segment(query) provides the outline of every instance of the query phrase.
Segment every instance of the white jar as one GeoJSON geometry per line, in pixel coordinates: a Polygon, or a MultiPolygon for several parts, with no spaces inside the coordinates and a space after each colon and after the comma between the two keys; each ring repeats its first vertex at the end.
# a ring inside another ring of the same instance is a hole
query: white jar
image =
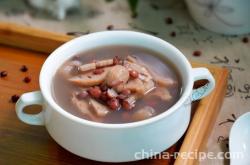
{"type": "Polygon", "coordinates": [[[189,9],[189,11],[195,21],[202,26],[207,29],[214,32],[231,35],[245,34],[250,32],[250,0],[186,0],[187,5],[189,9]]]}

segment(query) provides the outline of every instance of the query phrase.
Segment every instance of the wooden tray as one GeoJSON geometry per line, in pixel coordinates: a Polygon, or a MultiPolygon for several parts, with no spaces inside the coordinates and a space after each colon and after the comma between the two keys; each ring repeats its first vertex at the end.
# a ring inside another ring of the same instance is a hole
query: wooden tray
{"type": "MultiPolygon", "coordinates": [[[[39,90],[38,77],[40,69],[48,54],[61,44],[71,39],[73,37],[53,33],[18,25],[6,23],[0,23],[0,71],[7,70],[8,76],[0,79],[0,164],[44,164],[96,164],[100,164],[100,162],[96,162],[85,159],[72,154],[61,147],[49,136],[45,128],[41,126],[33,126],[27,125],[18,120],[15,113],[14,104],[10,100],[11,96],[16,94],[20,95],[25,92],[39,90]],[[25,64],[28,68],[28,72],[22,73],[19,68],[25,64]],[[23,80],[25,76],[31,77],[31,83],[24,83],[23,80]]],[[[178,143],[166,151],[171,153],[176,152],[190,152],[201,151],[206,144],[210,133],[215,121],[223,100],[226,87],[228,73],[226,69],[192,62],[193,67],[206,66],[212,73],[216,80],[216,86],[214,91],[209,96],[198,102],[194,103],[192,119],[188,129],[185,135],[178,143]]],[[[176,160],[172,159],[159,159],[138,161],[132,164],[148,164],[159,165],[164,164],[187,165],[194,164],[197,160],[181,158],[179,155],[176,160]]]]}

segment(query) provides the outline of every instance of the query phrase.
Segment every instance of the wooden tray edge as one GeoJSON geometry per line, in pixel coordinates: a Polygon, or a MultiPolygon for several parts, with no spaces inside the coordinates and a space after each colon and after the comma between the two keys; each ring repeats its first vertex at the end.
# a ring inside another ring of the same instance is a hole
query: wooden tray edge
{"type": "MultiPolygon", "coordinates": [[[[186,134],[183,142],[179,151],[180,154],[191,153],[193,153],[201,151],[203,146],[207,141],[211,132],[220,109],[223,102],[224,97],[226,90],[227,84],[228,70],[224,68],[220,68],[216,67],[213,66],[212,68],[220,69],[221,70],[220,75],[217,75],[217,79],[219,77],[217,80],[215,89],[213,90],[217,92],[212,92],[211,94],[200,101],[199,106],[196,110],[196,111],[190,124],[186,134]],[[202,106],[205,104],[209,104],[210,106],[208,107],[202,106]],[[209,118],[211,120],[205,120],[205,118],[209,118]]],[[[178,156],[175,162],[175,165],[184,165],[182,164],[189,165],[196,164],[198,160],[196,159],[186,159],[180,156],[178,156]]],[[[210,65],[206,65],[207,67],[212,66],[210,65]]],[[[195,66],[197,65],[196,63],[195,66]]]]}
{"type": "Polygon", "coordinates": [[[64,43],[72,39],[73,38],[72,36],[64,35],[57,33],[50,32],[30,27],[21,25],[14,24],[12,23],[0,22],[0,43],[3,44],[7,45],[35,51],[46,53],[51,53],[54,49],[58,47],[64,43]]]}

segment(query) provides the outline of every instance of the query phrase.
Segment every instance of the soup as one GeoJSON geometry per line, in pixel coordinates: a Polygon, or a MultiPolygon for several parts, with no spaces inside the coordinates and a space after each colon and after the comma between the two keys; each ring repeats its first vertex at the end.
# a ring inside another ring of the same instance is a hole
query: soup
{"type": "Polygon", "coordinates": [[[134,122],[147,119],[167,111],[171,106],[177,102],[181,94],[181,80],[177,71],[171,63],[163,58],[161,54],[142,48],[130,46],[110,46],[108,47],[102,47],[90,50],[76,55],[67,61],[59,68],[54,77],[52,91],[55,101],[65,110],[74,115],[87,120],[104,123],[125,123],[134,122]]]}

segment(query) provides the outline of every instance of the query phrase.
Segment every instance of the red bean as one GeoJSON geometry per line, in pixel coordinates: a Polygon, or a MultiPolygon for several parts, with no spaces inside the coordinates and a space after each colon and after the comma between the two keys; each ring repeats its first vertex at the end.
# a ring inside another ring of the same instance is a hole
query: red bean
{"type": "Polygon", "coordinates": [[[113,110],[118,110],[120,108],[120,104],[118,99],[114,98],[110,99],[107,103],[109,107],[113,110]]]}
{"type": "Polygon", "coordinates": [[[131,93],[132,92],[128,89],[126,89],[122,90],[122,91],[118,96],[117,98],[123,100],[127,98],[128,98],[131,93]]]}
{"type": "Polygon", "coordinates": [[[101,100],[105,102],[108,100],[107,92],[105,91],[104,93],[103,91],[100,97],[101,100]]]}
{"type": "Polygon", "coordinates": [[[18,95],[15,95],[11,96],[11,101],[12,103],[16,103],[18,101],[19,97],[18,95]]]}
{"type": "Polygon", "coordinates": [[[23,80],[23,82],[28,83],[32,80],[31,79],[30,77],[25,77],[23,80]]]}
{"type": "Polygon", "coordinates": [[[243,37],[245,38],[242,38],[242,42],[244,43],[248,43],[249,41],[247,37],[243,37]]]}
{"type": "Polygon", "coordinates": [[[130,104],[126,101],[124,100],[122,103],[122,107],[126,110],[131,110],[134,106],[130,104]]]}
{"type": "Polygon", "coordinates": [[[25,65],[23,65],[20,69],[21,72],[27,72],[28,70],[27,66],[25,65]]]}
{"type": "Polygon", "coordinates": [[[2,78],[7,76],[8,75],[7,71],[1,71],[0,74],[1,79],[2,78]]]}
{"type": "Polygon", "coordinates": [[[237,63],[241,62],[240,61],[240,59],[235,59],[234,61],[237,63]]]}
{"type": "Polygon", "coordinates": [[[99,75],[97,74],[102,74],[104,71],[104,69],[102,68],[98,68],[100,69],[95,69],[93,72],[93,73],[99,75]]]}
{"type": "Polygon", "coordinates": [[[100,97],[102,92],[101,91],[100,87],[96,86],[94,87],[89,88],[89,90],[88,91],[91,96],[95,98],[99,98],[100,97]]]}
{"type": "Polygon", "coordinates": [[[108,90],[108,86],[104,83],[100,85],[101,90],[103,91],[107,91],[108,90]]]}
{"type": "Polygon", "coordinates": [[[130,77],[134,79],[135,79],[139,77],[139,73],[136,71],[135,70],[131,70],[130,72],[129,70],[130,77]]]}
{"type": "Polygon", "coordinates": [[[106,29],[109,30],[113,30],[114,28],[114,26],[112,25],[108,25],[106,29]]]}
{"type": "Polygon", "coordinates": [[[165,23],[168,24],[172,24],[173,23],[173,19],[171,17],[167,17],[166,19],[165,17],[165,23]]]}
{"type": "Polygon", "coordinates": [[[193,56],[197,57],[201,56],[202,52],[201,54],[201,51],[197,50],[193,52],[193,56]]]}
{"type": "Polygon", "coordinates": [[[170,33],[171,38],[172,37],[176,37],[176,31],[175,33],[174,31],[170,33]]]}

